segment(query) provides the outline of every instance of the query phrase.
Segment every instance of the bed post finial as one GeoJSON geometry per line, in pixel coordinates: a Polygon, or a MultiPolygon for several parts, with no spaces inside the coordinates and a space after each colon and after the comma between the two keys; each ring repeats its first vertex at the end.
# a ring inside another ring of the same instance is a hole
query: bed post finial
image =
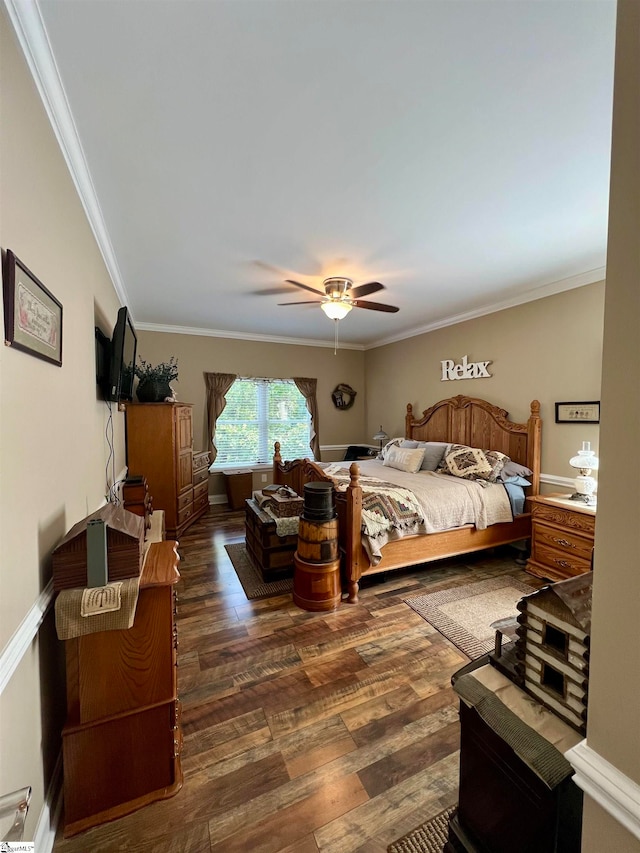
{"type": "Polygon", "coordinates": [[[532,417],[540,417],[540,402],[537,400],[533,400],[530,405],[530,409],[532,417]]]}
{"type": "Polygon", "coordinates": [[[406,409],[405,424],[405,438],[410,439],[412,436],[413,409],[413,408],[411,403],[407,403],[406,409]]]}
{"type": "Polygon", "coordinates": [[[349,469],[350,477],[350,487],[353,488],[359,486],[359,466],[353,461],[349,469]]]}
{"type": "Polygon", "coordinates": [[[274,454],[273,461],[277,464],[281,464],[282,460],[280,451],[281,449],[281,445],[279,441],[276,441],[274,445],[274,454]]]}

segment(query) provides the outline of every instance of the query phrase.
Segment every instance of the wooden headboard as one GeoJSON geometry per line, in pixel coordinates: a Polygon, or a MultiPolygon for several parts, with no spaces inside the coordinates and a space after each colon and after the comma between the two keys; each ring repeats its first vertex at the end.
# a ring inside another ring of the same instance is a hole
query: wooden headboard
{"type": "Polygon", "coordinates": [[[530,417],[526,423],[516,423],[509,420],[507,411],[481,399],[459,395],[442,400],[424,411],[419,419],[414,418],[412,404],[407,404],[405,435],[408,439],[423,441],[443,441],[499,451],[506,454],[514,461],[528,466],[533,472],[530,478],[532,484],[530,494],[539,494],[540,459],[541,455],[541,434],[540,403],[534,399],[530,405],[530,417]]]}

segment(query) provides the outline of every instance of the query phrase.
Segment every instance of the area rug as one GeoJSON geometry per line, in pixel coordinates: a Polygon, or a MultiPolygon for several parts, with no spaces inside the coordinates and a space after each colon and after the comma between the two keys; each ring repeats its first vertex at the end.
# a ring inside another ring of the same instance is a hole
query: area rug
{"type": "Polygon", "coordinates": [[[517,602],[524,596],[534,591],[531,587],[509,576],[505,576],[466,584],[433,593],[404,598],[405,602],[471,659],[475,659],[492,650],[494,646],[495,630],[491,628],[492,622],[517,615],[517,602]]]}
{"type": "Polygon", "coordinates": [[[406,835],[389,845],[387,849],[388,853],[442,853],[445,844],[448,836],[448,819],[455,810],[455,806],[445,810],[430,820],[419,826],[406,835]]]}
{"type": "Polygon", "coordinates": [[[240,543],[230,544],[224,546],[227,552],[248,600],[258,600],[291,592],[293,588],[293,579],[287,578],[268,582],[264,581],[260,573],[254,566],[248,556],[244,542],[240,543]]]}

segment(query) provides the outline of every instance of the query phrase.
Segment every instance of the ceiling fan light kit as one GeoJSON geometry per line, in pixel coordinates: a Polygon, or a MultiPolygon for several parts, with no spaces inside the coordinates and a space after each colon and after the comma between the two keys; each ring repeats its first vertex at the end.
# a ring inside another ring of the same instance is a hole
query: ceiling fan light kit
{"type": "Polygon", "coordinates": [[[332,300],[321,303],[321,308],[329,319],[338,320],[344,319],[351,310],[353,306],[350,302],[339,300],[332,300]]]}
{"type": "MultiPolygon", "coordinates": [[[[335,335],[334,354],[337,350],[338,344],[338,332],[337,327],[338,321],[344,319],[353,307],[392,313],[399,311],[397,307],[381,303],[366,301],[360,298],[384,289],[384,285],[379,282],[369,282],[354,288],[352,279],[339,276],[332,276],[323,280],[324,293],[310,286],[294,280],[286,279],[287,283],[316,294],[319,298],[315,301],[319,304],[325,315],[334,321],[335,327],[335,335]]],[[[297,303],[279,303],[282,305],[311,304],[307,302],[297,303]]]]}

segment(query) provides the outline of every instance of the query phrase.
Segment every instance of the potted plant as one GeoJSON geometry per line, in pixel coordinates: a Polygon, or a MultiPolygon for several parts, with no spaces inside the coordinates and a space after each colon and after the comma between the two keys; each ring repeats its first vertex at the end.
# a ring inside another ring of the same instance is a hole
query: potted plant
{"type": "Polygon", "coordinates": [[[135,366],[135,374],[139,381],[136,393],[140,402],[162,402],[169,398],[174,399],[174,392],[170,386],[170,382],[178,379],[178,368],[177,359],[173,356],[166,362],[162,362],[154,366],[147,362],[139,356],[140,364],[135,366]]]}

